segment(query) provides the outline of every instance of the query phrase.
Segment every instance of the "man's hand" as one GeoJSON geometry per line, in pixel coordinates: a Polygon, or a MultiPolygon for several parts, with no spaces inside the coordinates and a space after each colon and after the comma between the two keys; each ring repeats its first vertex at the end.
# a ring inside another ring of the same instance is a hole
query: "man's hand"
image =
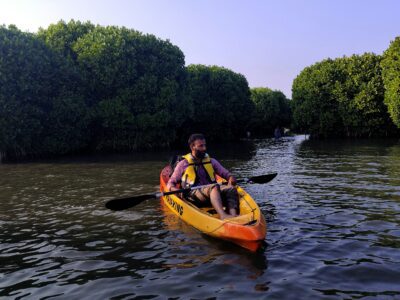
{"type": "Polygon", "coordinates": [[[186,188],[182,193],[182,197],[186,199],[189,197],[191,190],[190,188],[186,188]]]}
{"type": "Polygon", "coordinates": [[[236,186],[237,182],[234,176],[230,176],[228,179],[228,185],[236,186]]]}
{"type": "MultiPolygon", "coordinates": [[[[181,194],[180,192],[180,198],[188,198],[190,194],[191,190],[190,188],[186,188],[181,194]]],[[[169,189],[169,191],[173,191],[180,190],[174,186],[171,186],[169,189]]]]}
{"type": "Polygon", "coordinates": [[[175,191],[179,189],[174,186],[171,186],[167,189],[170,191],[175,191]]]}

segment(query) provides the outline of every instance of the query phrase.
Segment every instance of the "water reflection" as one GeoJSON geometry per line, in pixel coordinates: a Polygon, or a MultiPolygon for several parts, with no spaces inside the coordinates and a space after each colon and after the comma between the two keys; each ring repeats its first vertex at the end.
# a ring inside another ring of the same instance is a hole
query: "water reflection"
{"type": "Polygon", "coordinates": [[[173,252],[178,254],[172,264],[164,265],[168,268],[191,268],[213,263],[223,255],[229,253],[232,255],[219,260],[219,264],[234,265],[240,265],[248,270],[250,274],[249,278],[255,279],[263,274],[267,266],[266,256],[263,250],[256,253],[251,253],[231,243],[217,239],[211,237],[200,233],[192,227],[188,225],[181,220],[166,207],[162,203],[162,212],[164,216],[163,223],[167,231],[174,235],[172,238],[167,238],[166,242],[170,242],[168,248],[173,252]]]}

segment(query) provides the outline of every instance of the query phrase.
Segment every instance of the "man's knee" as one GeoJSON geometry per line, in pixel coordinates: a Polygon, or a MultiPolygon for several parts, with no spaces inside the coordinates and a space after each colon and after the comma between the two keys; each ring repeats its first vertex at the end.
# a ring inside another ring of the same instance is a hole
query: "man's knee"
{"type": "Polygon", "coordinates": [[[231,186],[227,186],[223,191],[227,196],[236,197],[238,196],[238,193],[236,187],[231,186]]]}
{"type": "Polygon", "coordinates": [[[211,192],[220,192],[221,190],[220,191],[220,186],[218,185],[213,185],[215,186],[211,186],[210,189],[211,192]]]}

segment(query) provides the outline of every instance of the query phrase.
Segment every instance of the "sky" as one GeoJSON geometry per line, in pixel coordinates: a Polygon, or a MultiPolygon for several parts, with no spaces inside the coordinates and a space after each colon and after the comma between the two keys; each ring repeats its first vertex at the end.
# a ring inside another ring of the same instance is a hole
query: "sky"
{"type": "Polygon", "coordinates": [[[341,57],[370,52],[381,54],[387,49],[391,41],[400,34],[400,1],[394,0],[265,0],[102,0],[0,0],[0,24],[8,25],[13,24],[23,31],[37,32],[39,26],[43,28],[62,19],[67,22],[72,19],[91,22],[95,24],[122,26],[140,31],[145,34],[152,34],[179,47],[184,52],[186,65],[193,64],[215,65],[224,67],[246,76],[250,87],[265,87],[281,91],[290,99],[292,82],[304,68],[324,59],[341,57]]]}

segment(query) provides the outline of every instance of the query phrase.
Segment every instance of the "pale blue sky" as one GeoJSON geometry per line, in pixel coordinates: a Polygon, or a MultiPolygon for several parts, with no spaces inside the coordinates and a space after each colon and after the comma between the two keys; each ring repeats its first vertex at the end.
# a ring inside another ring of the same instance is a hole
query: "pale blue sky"
{"type": "Polygon", "coordinates": [[[394,0],[331,0],[282,0],[278,1],[244,0],[111,0],[0,0],[0,24],[14,24],[22,30],[36,32],[39,27],[45,27],[62,19],[66,21],[73,19],[83,21],[90,21],[95,24],[123,26],[155,35],[163,39],[168,39],[182,50],[185,55],[186,64],[199,64],[223,66],[244,75],[249,82],[250,87],[267,87],[283,91],[290,98],[292,81],[303,68],[328,57],[334,58],[367,52],[382,53],[396,36],[400,36],[400,1],[394,0]]]}

